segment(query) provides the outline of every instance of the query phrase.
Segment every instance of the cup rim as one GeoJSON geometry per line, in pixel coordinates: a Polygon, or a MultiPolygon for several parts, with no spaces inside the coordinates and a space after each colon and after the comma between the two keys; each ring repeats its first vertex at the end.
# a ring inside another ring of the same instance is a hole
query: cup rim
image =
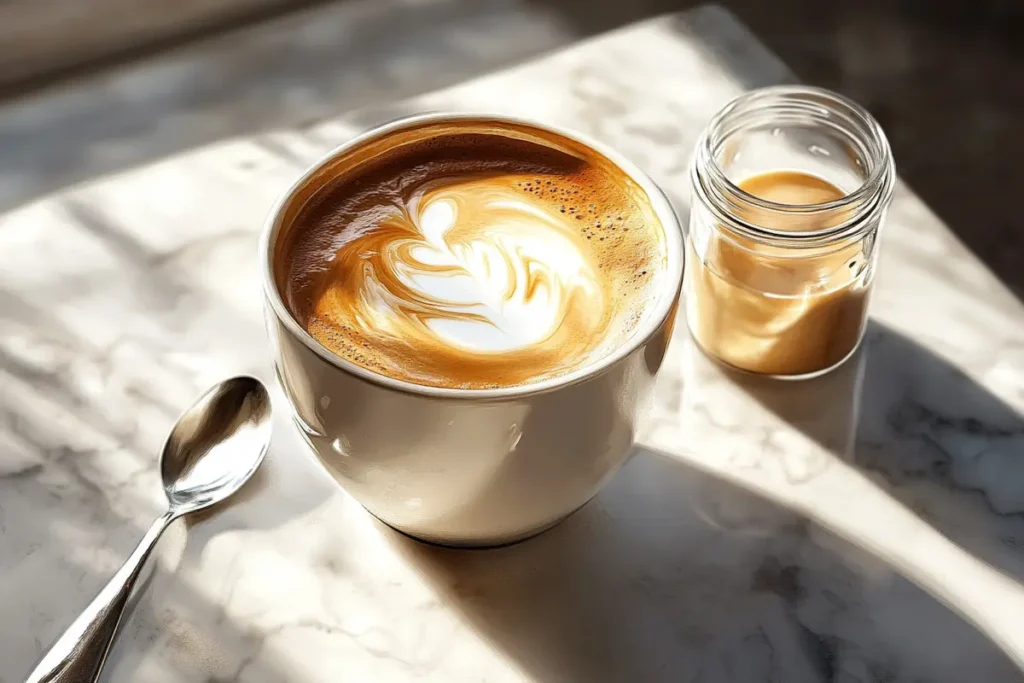
{"type": "Polygon", "coordinates": [[[517,399],[544,393],[582,382],[603,373],[647,342],[675,310],[683,280],[684,254],[681,222],[664,192],[646,173],[618,152],[584,134],[561,127],[517,116],[488,112],[446,111],[412,114],[374,127],[339,145],[310,165],[275,202],[267,218],[260,238],[259,255],[264,297],[274,314],[291,335],[322,360],[344,372],[376,385],[402,393],[436,398],[474,400],[517,399]],[[585,146],[606,157],[644,191],[665,232],[666,248],[665,289],[657,295],[655,307],[644,323],[621,345],[609,354],[567,373],[536,382],[506,387],[479,389],[429,386],[395,378],[373,371],[333,353],[313,337],[296,319],[283,300],[274,276],[273,259],[277,238],[283,226],[283,215],[297,195],[317,172],[343,154],[368,143],[393,134],[437,123],[470,121],[518,125],[561,136],[585,146]]]}

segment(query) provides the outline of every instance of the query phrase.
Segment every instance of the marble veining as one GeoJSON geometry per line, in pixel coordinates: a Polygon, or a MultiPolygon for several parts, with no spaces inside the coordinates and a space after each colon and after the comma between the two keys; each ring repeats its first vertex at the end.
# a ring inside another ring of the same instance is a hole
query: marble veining
{"type": "MultiPolygon", "coordinates": [[[[867,341],[861,353],[833,374],[807,383],[773,383],[728,372],[698,354],[679,323],[637,454],[596,499],[563,524],[529,542],[490,552],[460,552],[423,546],[383,527],[320,474],[288,422],[280,393],[274,445],[265,468],[230,508],[176,526],[165,540],[104,674],[109,681],[614,681],[903,683],[1024,680],[1024,417],[1024,308],[906,187],[900,186],[888,220],[867,341]]],[[[707,8],[626,28],[525,65],[402,103],[216,143],[60,191],[0,214],[0,682],[19,682],[43,650],[121,562],[161,503],[155,457],[175,416],[206,384],[240,371],[271,379],[255,259],[256,238],[271,203],[315,157],[367,126],[405,112],[435,109],[496,109],[578,128],[620,149],[660,181],[685,217],[688,152],[708,117],[741,89],[791,79],[785,68],[722,10],[707,8]]]]}

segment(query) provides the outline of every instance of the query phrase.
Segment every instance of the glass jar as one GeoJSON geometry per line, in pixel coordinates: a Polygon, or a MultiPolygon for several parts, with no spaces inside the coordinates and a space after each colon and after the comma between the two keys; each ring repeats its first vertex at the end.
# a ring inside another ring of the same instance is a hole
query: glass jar
{"type": "Polygon", "coordinates": [[[885,133],[866,110],[842,96],[814,87],[779,86],[749,92],[732,101],[714,117],[698,143],[691,171],[692,191],[684,294],[687,319],[693,338],[706,354],[732,367],[759,374],[790,378],[814,376],[836,367],[853,354],[864,335],[880,230],[894,189],[895,170],[885,133]]]}

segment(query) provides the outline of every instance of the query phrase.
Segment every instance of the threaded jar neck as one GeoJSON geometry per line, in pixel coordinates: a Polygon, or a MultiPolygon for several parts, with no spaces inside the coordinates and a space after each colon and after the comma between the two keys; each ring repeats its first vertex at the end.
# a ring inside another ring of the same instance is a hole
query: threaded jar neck
{"type": "Polygon", "coordinates": [[[700,200],[722,227],[757,242],[791,248],[820,247],[857,237],[873,228],[891,200],[896,175],[889,144],[878,122],[863,108],[842,96],[822,89],[803,86],[778,86],[753,91],[736,98],[714,117],[698,143],[690,173],[696,200],[700,200]],[[814,174],[838,186],[846,195],[831,202],[811,205],[781,204],[752,195],[739,186],[745,175],[776,170],[793,170],[814,174]],[[778,227],[795,218],[822,226],[810,231],[788,231],[778,227]],[[751,220],[752,215],[770,220],[751,220]]]}

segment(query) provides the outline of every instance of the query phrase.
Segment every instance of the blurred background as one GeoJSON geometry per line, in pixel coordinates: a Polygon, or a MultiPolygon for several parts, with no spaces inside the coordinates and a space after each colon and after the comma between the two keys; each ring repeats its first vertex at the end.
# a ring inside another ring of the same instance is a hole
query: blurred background
{"type": "MultiPolygon", "coordinates": [[[[137,163],[222,137],[329,116],[368,105],[378,105],[455,82],[568,45],[582,38],[663,13],[681,11],[699,3],[675,0],[175,0],[0,0],[0,210],[8,209],[77,180],[127,164],[82,155],[82,139],[116,141],[126,133],[148,139],[142,148],[108,153],[137,163]],[[174,112],[187,112],[167,127],[157,124],[174,112]]],[[[1024,131],[1024,4],[1018,0],[729,0],[719,3],[735,14],[804,81],[846,93],[869,108],[888,131],[902,178],[1019,297],[1024,299],[1024,230],[1020,229],[1017,194],[1024,191],[1024,131]]]]}

